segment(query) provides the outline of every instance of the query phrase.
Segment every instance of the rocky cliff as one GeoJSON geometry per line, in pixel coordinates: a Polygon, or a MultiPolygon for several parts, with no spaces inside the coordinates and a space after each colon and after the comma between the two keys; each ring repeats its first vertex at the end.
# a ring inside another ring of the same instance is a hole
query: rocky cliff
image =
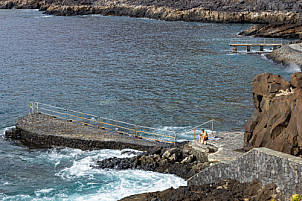
{"type": "Polygon", "coordinates": [[[0,0],[0,8],[35,8],[43,11],[47,14],[62,15],[76,15],[91,14],[114,15],[121,16],[144,17],[163,20],[199,21],[201,22],[229,22],[270,23],[285,23],[283,22],[297,23],[301,22],[302,18],[299,13],[302,9],[302,4],[293,0],[287,1],[281,1],[271,2],[267,0],[253,0],[249,1],[241,0],[207,0],[203,1],[195,0],[159,0],[155,1],[151,0],[137,0],[133,1],[125,0],[66,0],[59,1],[51,0],[0,0]]]}
{"type": "MultiPolygon", "coordinates": [[[[274,24],[267,25],[261,24],[263,25],[256,25],[251,27],[246,30],[239,33],[239,35],[250,36],[258,37],[275,38],[301,38],[302,36],[302,27],[301,23],[296,24],[299,20],[297,16],[289,19],[295,21],[294,23],[290,23],[285,21],[277,24],[273,23],[274,24]],[[296,18],[296,20],[293,19],[296,18]]],[[[279,20],[275,21],[278,22],[278,21],[279,20]]]]}
{"type": "Polygon", "coordinates": [[[261,74],[256,77],[253,82],[253,95],[255,110],[251,117],[247,122],[245,128],[245,134],[244,145],[245,151],[255,147],[265,147],[294,155],[302,155],[302,73],[299,72],[292,75],[289,82],[285,81],[280,75],[275,75],[268,73],[261,74]]]}
{"type": "Polygon", "coordinates": [[[0,9],[8,9],[12,8],[21,9],[27,8],[34,9],[39,9],[47,14],[58,15],[80,15],[95,14],[121,16],[140,17],[172,21],[187,21],[210,22],[237,23],[248,23],[273,24],[273,26],[256,26],[246,32],[242,32],[241,35],[246,35],[272,37],[285,37],[296,38],[301,35],[301,29],[302,15],[299,14],[302,12],[302,4],[300,1],[290,0],[285,1],[277,0],[273,1],[267,0],[206,0],[202,1],[198,0],[136,0],[132,1],[128,0],[62,0],[58,1],[54,0],[0,0],[0,9]],[[289,25],[296,25],[297,28],[285,27],[289,25]],[[284,26],[280,28],[280,24],[284,26]],[[275,25],[277,22],[279,25],[275,25]],[[275,34],[274,30],[277,30],[275,34]]]}

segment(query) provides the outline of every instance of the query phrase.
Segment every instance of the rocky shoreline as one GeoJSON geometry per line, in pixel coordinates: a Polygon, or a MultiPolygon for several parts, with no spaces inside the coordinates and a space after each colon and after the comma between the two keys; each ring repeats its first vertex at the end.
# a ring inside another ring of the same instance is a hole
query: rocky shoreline
{"type": "Polygon", "coordinates": [[[146,193],[135,195],[129,196],[122,199],[119,201],[165,201],[167,200],[180,201],[184,200],[189,201],[202,201],[225,200],[241,200],[258,201],[271,200],[273,199],[278,200],[282,200],[278,194],[278,189],[276,185],[272,184],[267,185],[263,186],[258,180],[254,180],[248,183],[241,183],[237,181],[233,180],[222,180],[221,182],[206,185],[196,186],[182,186],[176,189],[172,188],[163,191],[157,192],[146,193]]]}
{"type": "Polygon", "coordinates": [[[267,0],[255,1],[250,1],[242,0],[236,1],[214,0],[199,1],[195,0],[185,0],[167,1],[159,0],[155,1],[149,0],[138,0],[134,1],[124,0],[82,0],[78,1],[70,0],[59,1],[45,0],[0,0],[0,9],[38,9],[46,14],[65,16],[81,15],[98,14],[106,16],[125,16],[155,19],[170,21],[185,21],[208,22],[233,23],[247,23],[270,24],[253,27],[254,30],[251,35],[250,31],[240,33],[246,35],[272,37],[295,38],[300,37],[302,28],[301,29],[302,15],[299,14],[302,10],[302,5],[298,2],[292,0],[287,2],[281,1],[271,2],[267,0]],[[270,30],[280,30],[275,32],[270,30]],[[291,26],[295,26],[294,30],[291,26]]]}
{"type": "Polygon", "coordinates": [[[103,169],[115,169],[119,170],[126,169],[138,169],[163,173],[174,174],[184,179],[188,179],[197,173],[209,166],[215,162],[209,162],[207,157],[208,153],[216,152],[217,148],[210,146],[206,146],[201,150],[204,152],[197,151],[188,144],[180,147],[166,148],[155,148],[151,149],[147,152],[141,154],[131,158],[111,158],[100,161],[98,161],[96,167],[103,169]]]}

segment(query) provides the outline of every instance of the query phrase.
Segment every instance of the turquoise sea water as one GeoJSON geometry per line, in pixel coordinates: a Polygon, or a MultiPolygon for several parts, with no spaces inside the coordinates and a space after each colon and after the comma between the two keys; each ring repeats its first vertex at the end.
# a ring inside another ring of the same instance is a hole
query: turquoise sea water
{"type": "MultiPolygon", "coordinates": [[[[246,54],[243,48],[238,54],[234,54],[228,44],[231,39],[236,37],[237,33],[252,25],[240,24],[221,24],[186,22],[171,22],[123,17],[83,16],[66,17],[48,16],[34,10],[0,10],[0,92],[0,127],[1,131],[0,144],[0,200],[116,200],[130,194],[160,190],[174,186],[186,185],[185,181],[175,176],[135,170],[121,171],[98,170],[93,168],[94,161],[114,156],[127,157],[116,150],[82,151],[68,148],[32,149],[3,138],[4,130],[14,125],[18,117],[25,115],[28,111],[29,103],[35,101],[76,110],[128,122],[177,132],[194,126],[211,119],[215,120],[215,131],[242,131],[246,122],[253,110],[251,82],[257,74],[267,72],[279,74],[288,80],[291,74],[299,70],[296,66],[285,67],[267,60],[263,54],[246,54]]],[[[192,134],[178,135],[180,139],[192,140],[192,134]]]]}

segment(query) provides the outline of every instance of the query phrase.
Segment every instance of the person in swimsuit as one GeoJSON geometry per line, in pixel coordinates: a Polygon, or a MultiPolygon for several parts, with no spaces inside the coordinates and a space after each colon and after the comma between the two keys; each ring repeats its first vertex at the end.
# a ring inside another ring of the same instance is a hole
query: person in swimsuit
{"type": "Polygon", "coordinates": [[[205,144],[203,143],[208,140],[208,135],[206,131],[205,132],[203,128],[201,131],[201,134],[199,136],[199,141],[201,144],[205,144]]]}

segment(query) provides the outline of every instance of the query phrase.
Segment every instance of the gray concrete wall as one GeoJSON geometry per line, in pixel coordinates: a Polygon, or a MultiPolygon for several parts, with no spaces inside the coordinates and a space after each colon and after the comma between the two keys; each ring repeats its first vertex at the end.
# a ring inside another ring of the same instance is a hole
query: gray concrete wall
{"type": "Polygon", "coordinates": [[[255,148],[234,161],[228,162],[219,162],[212,166],[197,174],[188,180],[188,185],[199,185],[213,183],[225,179],[235,179],[241,182],[249,182],[256,178],[264,185],[273,183],[278,186],[284,199],[289,201],[289,197],[294,194],[302,194],[302,158],[275,151],[267,148],[255,148]]]}

